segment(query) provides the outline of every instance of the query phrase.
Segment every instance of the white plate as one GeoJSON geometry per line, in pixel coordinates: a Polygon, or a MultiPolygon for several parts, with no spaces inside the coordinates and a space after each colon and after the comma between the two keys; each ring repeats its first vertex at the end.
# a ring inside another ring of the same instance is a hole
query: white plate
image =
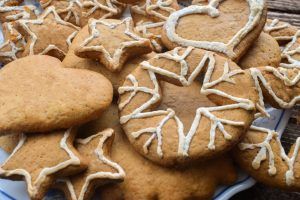
{"type": "MultiPolygon", "coordinates": [[[[251,177],[244,172],[240,171],[238,180],[232,185],[228,186],[224,186],[218,187],[214,195],[214,200],[227,200],[234,195],[253,186],[256,182],[251,177]]],[[[265,119],[258,119],[255,121],[255,125],[275,130],[281,134],[282,134],[287,124],[291,114],[290,110],[280,110],[271,108],[267,110],[271,116],[269,119],[263,118],[265,119]]],[[[22,181],[13,181],[0,179],[0,200],[29,200],[26,190],[26,184],[22,181]]],[[[57,191],[50,191],[47,195],[44,200],[64,200],[62,194],[57,191]]],[[[0,163],[3,163],[8,156],[8,154],[0,148],[0,163]]],[[[25,0],[26,4],[29,4],[35,2],[34,0],[25,0]]],[[[0,34],[0,43],[3,42],[2,34],[0,34]]],[[[129,14],[127,11],[125,15],[129,14]]]]}

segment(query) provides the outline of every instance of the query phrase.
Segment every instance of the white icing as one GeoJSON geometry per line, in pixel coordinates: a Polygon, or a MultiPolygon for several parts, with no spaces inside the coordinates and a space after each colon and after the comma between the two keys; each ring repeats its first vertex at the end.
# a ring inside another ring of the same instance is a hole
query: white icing
{"type": "Polygon", "coordinates": [[[287,59],[288,63],[281,63],[280,65],[281,67],[290,68],[300,68],[300,60],[293,58],[294,55],[296,55],[300,56],[300,30],[298,30],[295,34],[295,35],[291,37],[291,42],[287,44],[287,46],[283,49],[282,54],[282,59],[287,59]],[[296,48],[293,47],[296,46],[296,48]]]}
{"type": "Polygon", "coordinates": [[[83,7],[89,9],[87,8],[91,8],[86,12],[85,11],[84,16],[88,17],[88,16],[92,15],[95,11],[100,9],[101,10],[105,10],[103,11],[109,12],[108,13],[102,16],[101,19],[106,18],[108,18],[118,14],[122,11],[121,10],[117,5],[123,6],[124,5],[120,3],[115,0],[105,0],[105,4],[101,3],[97,0],[89,0],[83,2],[83,7]]]}
{"type": "MultiPolygon", "coordinates": [[[[78,7],[80,10],[82,7],[82,5],[81,0],[67,0],[68,4],[66,8],[62,9],[56,9],[56,10],[59,15],[61,14],[65,14],[66,12],[66,15],[63,20],[65,21],[69,21],[73,16],[75,18],[75,22],[79,27],[80,23],[80,17],[81,13],[76,11],[76,7],[78,7]]],[[[52,2],[56,0],[50,0],[44,3],[41,3],[41,5],[44,9],[45,8],[51,5],[52,2]]]]}
{"type": "Polygon", "coordinates": [[[105,58],[111,65],[112,66],[106,66],[110,70],[114,71],[119,69],[123,66],[120,65],[120,60],[127,48],[143,45],[149,39],[142,38],[131,31],[132,25],[131,26],[132,20],[131,18],[126,18],[119,22],[109,22],[106,20],[101,19],[97,20],[93,19],[89,22],[89,27],[90,33],[89,37],[84,40],[80,47],[83,51],[91,51],[102,52],[105,58]],[[123,24],[125,25],[124,34],[130,38],[132,40],[128,41],[125,41],[119,44],[119,46],[112,55],[105,49],[105,47],[100,44],[94,45],[89,45],[91,41],[92,41],[97,38],[101,37],[101,31],[97,27],[98,24],[105,26],[106,26],[110,29],[114,29],[123,24]]]}
{"type": "Polygon", "coordinates": [[[22,147],[26,142],[27,138],[25,134],[22,134],[19,143],[12,153],[8,158],[5,163],[1,166],[0,170],[0,174],[7,176],[19,175],[24,177],[26,181],[28,193],[29,193],[31,197],[33,197],[38,193],[39,189],[46,177],[59,171],[68,167],[68,166],[75,165],[75,166],[80,165],[80,161],[70,149],[67,144],[67,141],[70,136],[72,130],[68,129],[64,134],[60,142],[60,146],[68,155],[70,159],[69,159],[54,166],[48,167],[43,168],[34,182],[33,181],[30,172],[29,172],[24,169],[19,168],[19,169],[8,170],[4,170],[3,168],[9,160],[11,160],[15,155],[22,147]]]}
{"type": "Polygon", "coordinates": [[[136,31],[141,34],[142,37],[150,39],[151,43],[155,50],[155,51],[160,52],[163,50],[163,47],[155,40],[159,39],[160,41],[161,37],[161,34],[156,34],[152,33],[149,29],[156,28],[162,28],[165,22],[156,22],[158,23],[150,22],[139,22],[135,28],[136,31]]]}
{"type": "Polygon", "coordinates": [[[234,50],[237,45],[248,35],[259,22],[262,16],[263,11],[265,3],[265,0],[247,0],[250,8],[250,13],[248,21],[244,27],[236,33],[230,41],[226,44],[221,42],[217,42],[199,41],[183,38],[176,33],[176,28],[180,19],[185,16],[192,14],[206,14],[213,18],[218,17],[220,14],[218,8],[219,4],[225,0],[211,0],[208,5],[202,5],[204,6],[196,5],[192,5],[172,13],[169,17],[166,22],[165,28],[167,37],[170,41],[182,46],[191,46],[205,49],[213,51],[222,53],[232,58],[236,57],[234,50]]]}
{"type": "Polygon", "coordinates": [[[267,129],[259,127],[251,126],[251,130],[258,131],[264,133],[268,134],[267,135],[263,142],[256,144],[243,142],[239,144],[239,148],[243,151],[248,150],[254,150],[252,149],[261,148],[252,163],[252,167],[255,169],[259,169],[261,165],[262,162],[268,159],[269,163],[269,168],[268,172],[270,176],[273,176],[277,174],[276,164],[275,161],[275,157],[280,156],[281,159],[278,159],[277,162],[284,162],[288,168],[286,172],[285,173],[285,178],[287,186],[291,186],[294,184],[295,178],[294,171],[295,171],[294,167],[300,148],[300,137],[297,138],[294,150],[291,158],[285,152],[284,148],[283,148],[278,134],[274,131],[267,129]],[[275,145],[279,146],[280,150],[280,154],[274,153],[273,150],[271,142],[273,141],[276,142],[275,145]]]}
{"type": "Polygon", "coordinates": [[[188,156],[189,147],[193,137],[196,132],[201,120],[203,116],[207,118],[211,121],[210,137],[210,141],[207,147],[211,150],[215,150],[215,137],[217,128],[221,132],[226,140],[229,140],[233,137],[225,130],[224,125],[241,126],[246,125],[241,121],[235,121],[219,118],[212,113],[218,111],[223,111],[240,108],[250,110],[256,109],[254,105],[250,100],[235,97],[225,93],[225,92],[214,89],[211,88],[223,81],[231,83],[235,83],[232,77],[244,72],[241,70],[236,70],[230,71],[229,69],[228,62],[224,67],[224,73],[219,79],[211,82],[210,79],[215,66],[215,60],[212,52],[207,52],[197,66],[188,79],[185,78],[188,72],[189,68],[188,64],[185,59],[190,54],[194,47],[189,47],[179,56],[180,46],[171,52],[157,55],[157,58],[165,58],[180,63],[181,69],[181,74],[179,75],[174,73],[152,65],[149,62],[145,61],[141,63],[141,67],[148,71],[149,76],[153,84],[154,88],[150,88],[139,86],[139,84],[135,77],[131,74],[127,78],[132,84],[132,86],[123,86],[119,88],[119,94],[121,95],[128,92],[131,92],[130,96],[119,104],[119,109],[122,110],[128,105],[134,96],[139,92],[150,94],[152,96],[149,100],[129,114],[120,117],[120,123],[125,125],[129,120],[157,116],[164,116],[156,127],[150,127],[136,131],[130,134],[134,137],[132,138],[137,138],[146,133],[151,133],[152,135],[144,145],[144,152],[147,153],[150,145],[154,139],[158,140],[157,151],[158,157],[163,157],[162,146],[162,128],[170,119],[174,119],[177,125],[177,131],[179,138],[178,154],[184,156],[188,156]],[[144,112],[161,99],[158,81],[155,74],[158,74],[176,79],[182,83],[182,85],[187,86],[191,84],[206,65],[207,62],[209,62],[207,71],[205,75],[204,82],[200,92],[204,94],[216,94],[230,99],[237,103],[234,104],[207,108],[201,107],[196,110],[196,114],[194,120],[188,133],[184,133],[184,125],[172,109],[150,111],[144,112]]]}
{"type": "Polygon", "coordinates": [[[86,198],[86,193],[89,186],[91,182],[92,181],[96,179],[103,179],[120,180],[124,179],[125,175],[125,172],[120,165],[116,163],[105,157],[103,150],[103,147],[106,141],[113,136],[114,132],[112,129],[106,129],[104,131],[84,139],[77,139],[76,142],[77,143],[81,145],[86,145],[95,138],[102,136],[99,140],[98,146],[97,147],[94,151],[95,155],[99,161],[100,161],[117,171],[118,172],[98,172],[91,174],[87,176],[78,196],[76,195],[74,187],[71,180],[69,179],[65,180],[69,192],[72,198],[72,200],[85,200],[86,198]]]}
{"type": "Polygon", "coordinates": [[[11,12],[13,13],[9,14],[6,16],[5,17],[6,20],[14,21],[20,19],[30,19],[32,13],[36,15],[37,15],[37,9],[35,6],[31,5],[26,5],[24,6],[0,6],[0,13],[4,13],[11,12]]]}
{"type": "MultiPolygon", "coordinates": [[[[283,23],[280,25],[279,23],[281,22],[277,19],[275,19],[269,24],[267,23],[264,28],[264,32],[269,33],[267,34],[271,34],[271,32],[278,31],[282,30],[283,29],[289,28],[291,25],[287,23],[283,23]]],[[[274,37],[277,41],[286,40],[292,40],[292,36],[278,36],[274,37]]]]}
{"type": "MultiPolygon", "coordinates": [[[[69,46],[70,42],[70,38],[74,38],[75,36],[78,32],[80,28],[72,24],[61,19],[53,6],[49,6],[38,19],[34,20],[19,20],[19,23],[22,27],[30,36],[31,41],[29,48],[29,55],[33,55],[35,54],[34,47],[38,39],[37,35],[31,30],[29,26],[31,24],[44,26],[44,21],[51,13],[54,17],[54,21],[58,24],[70,27],[70,28],[74,29],[74,33],[73,31],[70,36],[66,39],[66,42],[69,46]]],[[[44,54],[54,49],[58,50],[64,54],[64,55],[68,52],[65,52],[55,45],[53,44],[49,44],[40,54],[44,54]]]]}

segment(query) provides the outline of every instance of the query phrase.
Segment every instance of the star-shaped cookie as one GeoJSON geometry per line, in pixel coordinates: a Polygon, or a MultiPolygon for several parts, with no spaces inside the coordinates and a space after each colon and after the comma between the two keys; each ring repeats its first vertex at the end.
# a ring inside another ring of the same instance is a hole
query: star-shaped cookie
{"type": "Polygon", "coordinates": [[[15,60],[21,56],[23,50],[26,43],[24,38],[15,28],[15,24],[11,22],[7,22],[9,23],[3,23],[2,25],[5,42],[0,45],[0,62],[6,64],[14,60],[15,60]]]}
{"type": "Polygon", "coordinates": [[[5,4],[1,5],[0,6],[0,20],[2,23],[11,21],[15,21],[21,19],[34,19],[38,15],[38,11],[36,7],[32,5],[16,6],[8,6],[5,4]]]}
{"type": "Polygon", "coordinates": [[[40,0],[41,7],[45,9],[50,6],[54,6],[55,7],[58,14],[63,20],[71,23],[75,25],[80,26],[81,23],[80,22],[82,13],[82,9],[83,5],[82,4],[82,0],[40,0]]]}
{"type": "Polygon", "coordinates": [[[31,199],[36,200],[42,199],[46,192],[57,177],[72,175],[85,169],[86,165],[72,145],[76,132],[73,128],[66,131],[60,131],[48,133],[30,134],[31,135],[22,134],[19,143],[10,156],[0,168],[0,176],[4,178],[12,179],[16,180],[23,179],[26,181],[28,193],[31,199]]]}
{"type": "Polygon", "coordinates": [[[77,200],[83,200],[90,199],[92,196],[96,187],[98,187],[108,183],[124,181],[125,173],[120,165],[112,161],[108,157],[113,143],[114,137],[114,129],[107,129],[99,133],[84,139],[78,139],[76,142],[77,148],[81,156],[85,157],[88,162],[88,169],[82,173],[60,181],[65,182],[64,191],[68,199],[77,200]]]}
{"type": "Polygon", "coordinates": [[[40,54],[53,56],[62,60],[67,52],[71,42],[78,32],[80,28],[72,24],[61,19],[52,5],[46,9],[36,20],[19,20],[18,23],[20,31],[25,37],[27,44],[23,53],[23,56],[40,54]]]}
{"type": "Polygon", "coordinates": [[[131,57],[149,53],[152,51],[151,44],[149,40],[141,37],[136,34],[133,30],[133,24],[131,18],[127,18],[123,20],[105,19],[97,20],[93,19],[89,21],[89,35],[79,47],[75,50],[75,54],[80,57],[85,58],[89,58],[99,60],[105,67],[111,71],[120,71],[127,60],[131,57]]]}

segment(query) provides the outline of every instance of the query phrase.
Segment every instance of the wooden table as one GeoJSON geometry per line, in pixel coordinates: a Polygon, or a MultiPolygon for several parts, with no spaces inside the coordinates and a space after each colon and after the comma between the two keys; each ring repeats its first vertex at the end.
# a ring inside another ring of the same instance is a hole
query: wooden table
{"type": "MultiPolygon", "coordinates": [[[[276,18],[286,22],[288,22],[300,28],[300,0],[268,0],[268,9],[269,7],[268,17],[273,19],[276,18]]],[[[294,193],[286,192],[276,189],[274,189],[258,183],[252,188],[238,194],[233,197],[232,200],[300,200],[300,193],[294,193]]],[[[296,106],[293,110],[293,114],[285,131],[282,140],[284,145],[289,145],[295,142],[296,138],[300,136],[300,106],[296,106]]]]}

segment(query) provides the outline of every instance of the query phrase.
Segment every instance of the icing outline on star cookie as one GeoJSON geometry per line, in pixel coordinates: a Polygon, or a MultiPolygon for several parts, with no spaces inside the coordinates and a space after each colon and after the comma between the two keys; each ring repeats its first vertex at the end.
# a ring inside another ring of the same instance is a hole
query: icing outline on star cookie
{"type": "MultiPolygon", "coordinates": [[[[34,20],[20,20],[18,21],[21,27],[30,35],[31,41],[29,51],[29,55],[34,55],[34,47],[38,39],[35,33],[29,28],[28,24],[43,25],[44,21],[44,20],[48,15],[53,14],[54,18],[55,21],[59,24],[70,27],[74,29],[74,31],[66,40],[67,45],[69,46],[71,45],[71,41],[73,40],[80,29],[80,28],[72,24],[61,19],[57,13],[55,7],[52,6],[47,8],[44,12],[38,19],[34,20]]],[[[49,44],[40,54],[45,54],[52,50],[56,50],[60,52],[65,55],[66,53],[55,45],[49,44]]]]}
{"type": "Polygon", "coordinates": [[[12,12],[16,12],[16,14],[13,14],[6,16],[5,17],[6,20],[14,21],[20,19],[30,19],[30,12],[32,12],[36,15],[38,15],[38,11],[36,7],[32,5],[28,5],[24,6],[0,6],[0,13],[12,12]]]}
{"type": "Polygon", "coordinates": [[[165,28],[166,30],[166,34],[169,40],[178,44],[185,47],[190,46],[209,50],[222,53],[232,58],[236,58],[236,52],[235,54],[234,49],[248,33],[250,33],[259,22],[261,17],[263,13],[265,2],[264,0],[244,0],[248,2],[250,8],[250,12],[249,16],[248,21],[244,27],[234,35],[232,39],[226,44],[221,42],[217,42],[199,41],[186,39],[179,36],[176,32],[176,27],[180,18],[192,14],[206,14],[214,18],[220,15],[218,8],[219,4],[225,0],[211,0],[208,5],[198,6],[200,5],[192,5],[172,13],[169,17],[166,22],[165,28]]]}
{"type": "MultiPolygon", "coordinates": [[[[39,175],[34,183],[32,183],[32,178],[30,174],[26,170],[22,169],[9,170],[5,170],[0,167],[0,174],[2,174],[6,176],[19,175],[23,176],[25,179],[27,184],[27,188],[30,195],[30,196],[34,196],[38,191],[42,181],[43,181],[48,174],[54,174],[54,173],[71,165],[79,165],[81,160],[77,157],[75,155],[69,148],[67,144],[67,141],[72,131],[72,127],[66,131],[65,132],[63,137],[60,142],[60,147],[67,153],[70,158],[70,159],[60,163],[55,166],[51,167],[44,168],[39,174],[39,175]]],[[[25,143],[27,138],[25,134],[24,133],[20,135],[20,140],[17,146],[12,153],[6,160],[2,166],[4,166],[18,151],[24,144],[25,143]]]]}
{"type": "Polygon", "coordinates": [[[89,12],[85,12],[84,15],[85,16],[87,17],[93,14],[96,10],[100,9],[101,10],[107,11],[108,13],[102,16],[100,19],[108,18],[113,16],[116,15],[122,11],[114,4],[117,4],[124,5],[114,0],[106,0],[106,5],[99,3],[99,1],[97,0],[88,0],[90,1],[85,1],[83,2],[83,6],[84,8],[88,8],[93,7],[87,11],[89,12]]]}

